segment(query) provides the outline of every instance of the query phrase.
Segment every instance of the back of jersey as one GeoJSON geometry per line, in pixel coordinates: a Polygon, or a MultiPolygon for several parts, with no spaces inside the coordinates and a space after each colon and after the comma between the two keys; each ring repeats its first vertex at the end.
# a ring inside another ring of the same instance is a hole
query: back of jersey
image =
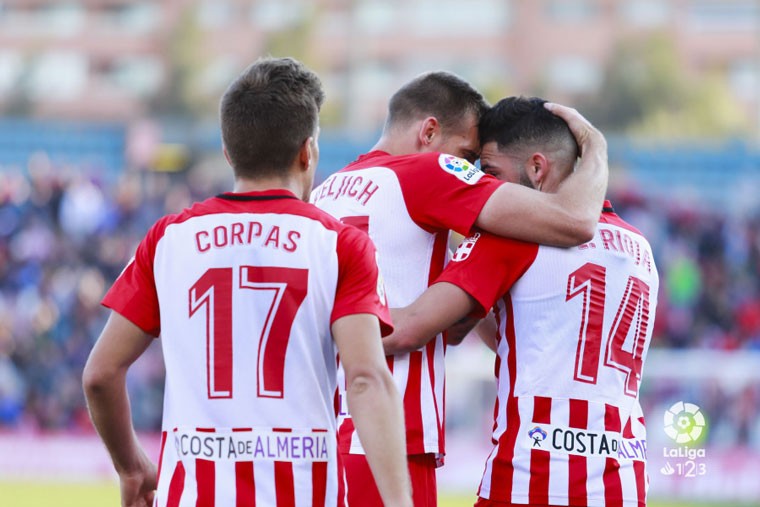
{"type": "MultiPolygon", "coordinates": [[[[447,260],[449,229],[469,232],[483,205],[500,183],[492,177],[485,177],[479,169],[465,161],[449,155],[434,153],[393,156],[376,151],[363,156],[343,170],[334,174],[312,192],[311,202],[347,224],[353,225],[367,232],[378,250],[378,262],[386,287],[389,307],[403,307],[413,302],[441,272],[447,260]]],[[[440,334],[423,349],[389,358],[389,363],[396,385],[403,397],[407,432],[407,449],[409,454],[443,453],[444,401],[444,344],[440,334]]],[[[340,437],[342,452],[363,453],[349,416],[340,426],[340,437]]],[[[347,415],[345,400],[342,404],[342,415],[347,415]]]]}
{"type": "MultiPolygon", "coordinates": [[[[160,308],[160,328],[166,371],[163,429],[157,505],[240,505],[250,503],[288,505],[336,504],[339,495],[335,433],[336,351],[329,326],[343,309],[340,297],[341,269],[353,268],[348,257],[375,256],[367,239],[286,192],[219,195],[156,224],[138,250],[136,258],[113,288],[123,290],[153,277],[157,302],[145,301],[145,308],[160,308]]],[[[369,291],[378,303],[376,274],[369,291]]],[[[352,299],[358,313],[373,310],[352,299]]],[[[119,301],[104,301],[118,311],[119,301]]]]}
{"type": "Polygon", "coordinates": [[[642,369],[652,334],[659,282],[649,242],[638,232],[609,210],[603,214],[593,241],[571,249],[540,247],[534,261],[515,285],[494,307],[502,336],[498,346],[499,395],[494,435],[496,446],[487,463],[480,494],[486,498],[517,503],[569,505],[643,505],[646,495],[646,435],[638,399],[642,369]]]}

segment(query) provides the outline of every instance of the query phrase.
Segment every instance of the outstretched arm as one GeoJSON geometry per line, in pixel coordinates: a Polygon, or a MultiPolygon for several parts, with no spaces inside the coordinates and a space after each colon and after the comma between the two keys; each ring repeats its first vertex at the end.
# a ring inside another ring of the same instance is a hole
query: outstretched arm
{"type": "Polygon", "coordinates": [[[580,148],[580,161],[574,172],[562,183],[556,193],[542,193],[517,184],[506,183],[500,186],[487,201],[476,222],[477,227],[497,235],[526,241],[557,246],[575,246],[592,239],[601,211],[608,181],[607,145],[604,136],[574,109],[547,102],[546,107],[553,113],[566,121],[580,148]]]}
{"type": "Polygon", "coordinates": [[[107,449],[120,478],[122,505],[129,507],[148,507],[152,505],[157,479],[157,470],[138,442],[132,423],[130,405],[126,388],[126,374],[129,367],[145,350],[152,341],[141,329],[116,312],[112,313],[89,357],[83,372],[83,385],[92,421],[107,449]]]}
{"type": "Polygon", "coordinates": [[[388,369],[382,350],[379,324],[376,316],[369,314],[354,314],[339,318],[332,325],[333,336],[339,351],[346,378],[346,395],[351,415],[381,496],[385,505],[403,507],[412,505],[410,482],[406,457],[405,428],[401,399],[388,369]]]}
{"type": "Polygon", "coordinates": [[[407,352],[419,349],[441,332],[456,324],[473,310],[477,304],[469,294],[455,285],[447,282],[440,282],[432,285],[415,301],[410,305],[402,309],[394,310],[393,316],[395,329],[393,333],[383,339],[383,346],[387,355],[407,352]]]}

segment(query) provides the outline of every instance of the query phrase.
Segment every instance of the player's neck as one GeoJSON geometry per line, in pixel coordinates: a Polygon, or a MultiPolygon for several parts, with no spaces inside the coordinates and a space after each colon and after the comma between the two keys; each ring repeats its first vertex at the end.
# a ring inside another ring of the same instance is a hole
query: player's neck
{"type": "Polygon", "coordinates": [[[371,151],[382,151],[394,156],[406,155],[419,152],[414,143],[409,143],[404,137],[384,134],[373,147],[371,151]]]}
{"type": "Polygon", "coordinates": [[[262,178],[252,179],[236,178],[233,190],[234,193],[238,193],[257,192],[271,190],[277,190],[281,189],[290,191],[298,197],[302,199],[305,193],[302,183],[296,178],[291,178],[274,177],[270,178],[262,178]]]}
{"type": "Polygon", "coordinates": [[[404,130],[400,129],[392,129],[389,131],[383,132],[383,134],[372,149],[372,151],[383,151],[391,155],[407,155],[420,152],[419,148],[414,142],[414,134],[413,130],[409,129],[404,130]]]}

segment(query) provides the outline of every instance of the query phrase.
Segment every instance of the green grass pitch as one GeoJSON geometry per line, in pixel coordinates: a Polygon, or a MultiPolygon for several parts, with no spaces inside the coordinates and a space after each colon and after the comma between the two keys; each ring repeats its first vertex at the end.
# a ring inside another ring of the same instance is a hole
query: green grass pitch
{"type": "MultiPolygon", "coordinates": [[[[112,482],[84,483],[64,483],[46,482],[42,483],[26,482],[9,482],[0,480],[0,505],[16,507],[106,507],[119,505],[119,498],[118,485],[112,482]]],[[[747,504],[722,503],[706,503],[651,501],[648,507],[751,507],[747,504]]],[[[474,496],[443,494],[439,499],[439,507],[471,507],[474,502],[474,496]]]]}

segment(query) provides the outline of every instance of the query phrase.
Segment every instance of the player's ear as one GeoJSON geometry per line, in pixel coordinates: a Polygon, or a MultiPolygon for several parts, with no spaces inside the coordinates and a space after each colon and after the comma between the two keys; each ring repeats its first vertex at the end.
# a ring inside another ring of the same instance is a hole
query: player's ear
{"type": "Polygon", "coordinates": [[[431,116],[424,119],[420,124],[417,141],[418,144],[423,150],[434,142],[437,136],[440,136],[441,127],[436,117],[431,116]]]}
{"type": "Polygon", "coordinates": [[[230,167],[234,167],[231,160],[227,150],[226,148],[227,147],[223,145],[222,148],[223,153],[226,160],[230,166],[230,167]]]}
{"type": "Polygon", "coordinates": [[[314,136],[310,136],[303,142],[299,150],[298,156],[299,166],[303,171],[309,170],[312,166],[316,164],[317,150],[316,139],[314,136]]]}
{"type": "Polygon", "coordinates": [[[550,168],[549,165],[549,161],[543,153],[536,152],[529,158],[529,166],[527,169],[528,176],[532,183],[534,188],[540,190],[548,176],[550,168]]]}

